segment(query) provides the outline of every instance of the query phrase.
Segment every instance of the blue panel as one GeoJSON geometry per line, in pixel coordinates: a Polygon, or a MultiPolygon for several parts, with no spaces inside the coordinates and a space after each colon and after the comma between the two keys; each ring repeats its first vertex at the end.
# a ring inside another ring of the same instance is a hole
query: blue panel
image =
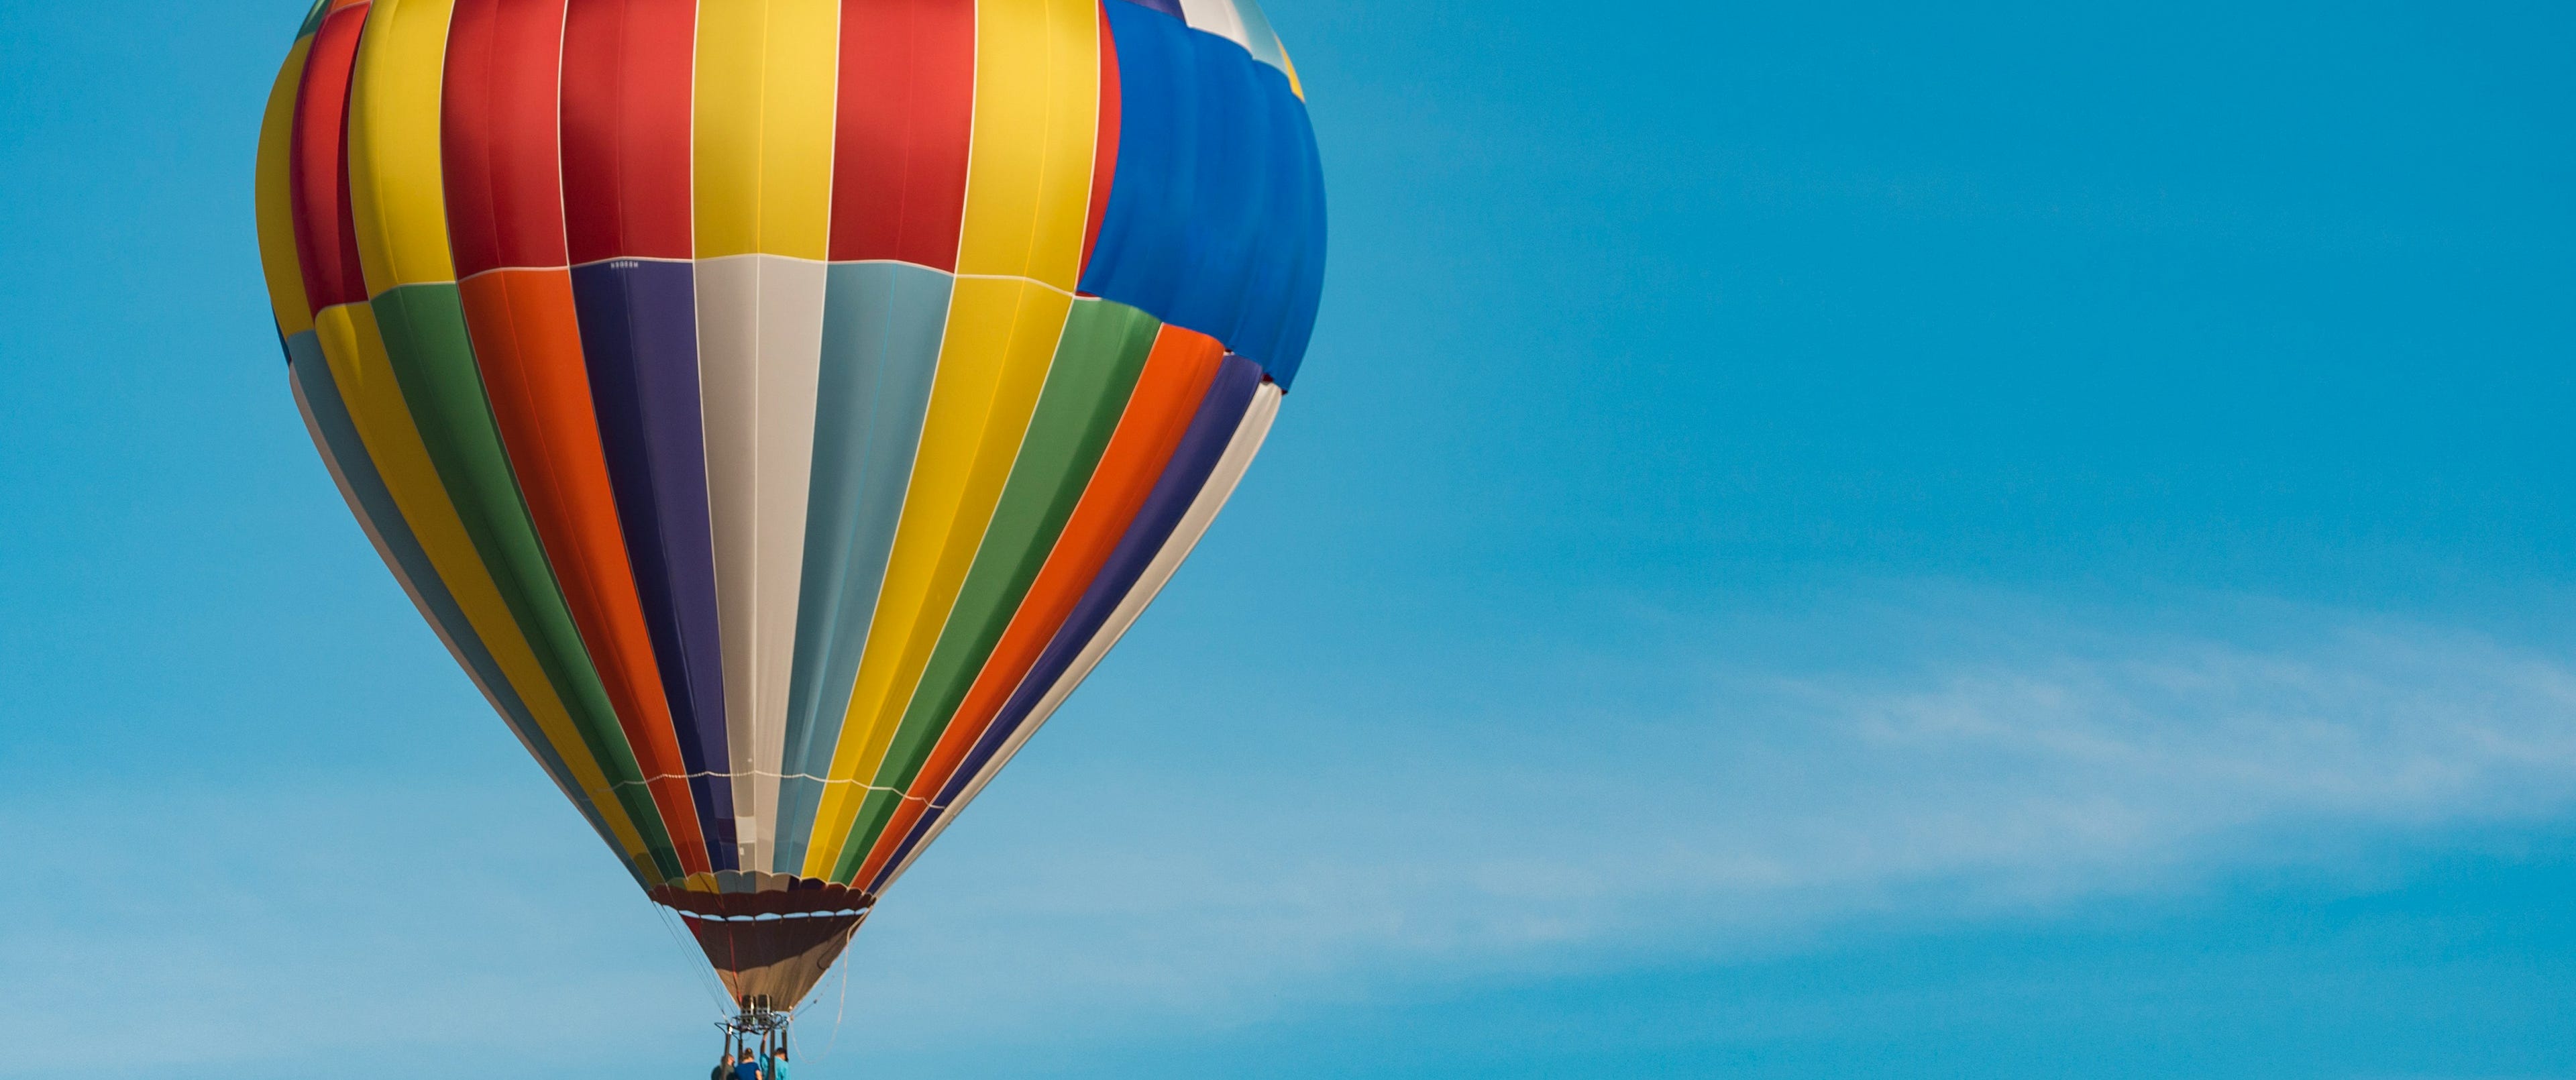
{"type": "Polygon", "coordinates": [[[722,774],[729,755],[698,377],[693,266],[683,261],[614,259],[573,267],[571,279],[593,401],[620,522],[695,805],[714,870],[740,869],[730,777],[722,774]]]}
{"type": "Polygon", "coordinates": [[[823,784],[838,740],[902,510],[940,353],[954,279],[946,273],[906,263],[862,262],[829,266],[804,554],[785,737],[775,873],[800,873],[823,784]]]}
{"type": "Polygon", "coordinates": [[[1104,4],[1115,41],[1122,107],[1116,172],[1098,243],[1082,278],[1081,291],[1137,307],[1169,323],[1209,334],[1238,354],[1257,360],[1283,388],[1291,383],[1312,331],[1324,266],[1325,214],[1321,169],[1308,116],[1281,71],[1259,62],[1234,43],[1129,2],[1104,4]]]}
{"type": "Polygon", "coordinates": [[[332,378],[314,332],[305,330],[284,341],[291,377],[296,380],[328,454],[356,503],[355,509],[382,544],[445,639],[450,641],[478,682],[490,692],[504,719],[613,851],[625,851],[544,734],[439,577],[369,457],[332,378]]]}

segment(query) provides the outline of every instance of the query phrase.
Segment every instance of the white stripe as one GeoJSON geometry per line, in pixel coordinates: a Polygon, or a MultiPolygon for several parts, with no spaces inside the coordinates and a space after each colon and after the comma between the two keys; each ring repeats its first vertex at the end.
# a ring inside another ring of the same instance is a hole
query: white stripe
{"type": "Polygon", "coordinates": [[[734,805],[742,848],[741,866],[767,866],[775,836],[777,800],[807,510],[827,271],[821,261],[755,253],[697,261],[699,361],[726,701],[730,773],[753,777],[750,792],[736,791],[734,805]]]}
{"type": "Polygon", "coordinates": [[[1249,404],[1245,416],[1195,499],[1163,546],[1103,626],[1002,747],[977,774],[926,835],[886,879],[885,890],[902,876],[1073,692],[1155,598],[1198,543],[1241,480],[1275,420],[1282,395],[1277,385],[1264,381],[1249,404]]]}
{"type": "Polygon", "coordinates": [[[1225,37],[1250,51],[1250,45],[1242,19],[1231,0],[1179,0],[1188,26],[1225,37]]]}
{"type": "Polygon", "coordinates": [[[1285,75],[1285,51],[1277,35],[1256,0],[1231,0],[1245,28],[1246,47],[1255,60],[1279,70],[1285,75]]]}
{"type": "MultiPolygon", "coordinates": [[[[793,561],[780,569],[786,583],[786,607],[772,615],[778,632],[775,691],[763,699],[765,724],[755,761],[773,775],[754,778],[754,810],[764,830],[759,837],[756,860],[746,855],[737,865],[747,868],[770,867],[757,873],[777,873],[781,780],[776,776],[784,767],[787,711],[791,706],[794,652],[804,568],[806,504],[814,473],[813,435],[822,344],[821,325],[828,293],[831,209],[838,182],[838,152],[825,154],[824,263],[816,285],[814,344],[806,356],[814,375],[806,383],[804,435],[798,466],[791,470],[799,491],[796,530],[780,550],[793,561]]],[[[838,144],[838,93],[831,100],[830,138],[838,144]]],[[[832,54],[833,86],[840,86],[842,55],[837,46],[832,54]]],[[[837,41],[845,13],[835,4],[833,33],[837,41]]],[[[809,819],[799,840],[809,845],[813,822],[809,819]]],[[[801,873],[801,866],[783,868],[790,876],[801,873]]]]}

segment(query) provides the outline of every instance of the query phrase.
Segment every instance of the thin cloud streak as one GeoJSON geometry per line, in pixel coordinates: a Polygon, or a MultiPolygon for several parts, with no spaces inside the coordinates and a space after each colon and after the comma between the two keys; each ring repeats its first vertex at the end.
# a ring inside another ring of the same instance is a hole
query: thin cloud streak
{"type": "MultiPolygon", "coordinates": [[[[1656,720],[1588,712],[1576,697],[1533,704],[1565,712],[1558,740],[1532,738],[1518,722],[1445,756],[1364,753],[1290,758],[1271,770],[1191,781],[1106,770],[1048,776],[980,810],[990,821],[892,898],[857,954],[865,982],[850,1003],[873,1039],[930,1048],[953,1034],[1105,1032],[1142,1013],[1231,1026],[1380,985],[1786,948],[1851,925],[2041,914],[2096,897],[2190,892],[2238,870],[2316,864],[2406,830],[2547,820],[2576,804],[2576,672],[2560,661],[2465,632],[2333,612],[2308,612],[2256,642],[2207,634],[2120,634],[2033,607],[2010,618],[1921,635],[1909,660],[1870,671],[1764,670],[1709,662],[1693,688],[1656,720]]],[[[1898,619],[1938,627],[1943,617],[1916,610],[1898,619]]]]}

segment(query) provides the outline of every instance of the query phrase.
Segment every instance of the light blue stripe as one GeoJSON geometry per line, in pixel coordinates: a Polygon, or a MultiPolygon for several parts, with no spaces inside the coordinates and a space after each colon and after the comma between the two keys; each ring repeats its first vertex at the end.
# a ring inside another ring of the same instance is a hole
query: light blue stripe
{"type": "Polygon", "coordinates": [[[829,769],[863,651],[908,486],[941,348],[954,279],[946,273],[902,262],[841,263],[829,267],[805,545],[786,732],[774,873],[798,873],[804,861],[823,784],[801,776],[821,776],[829,769]]]}
{"type": "Polygon", "coordinates": [[[1285,72],[1286,66],[1284,52],[1278,38],[1256,0],[1232,0],[1245,30],[1249,51],[1256,60],[1285,72]]]}

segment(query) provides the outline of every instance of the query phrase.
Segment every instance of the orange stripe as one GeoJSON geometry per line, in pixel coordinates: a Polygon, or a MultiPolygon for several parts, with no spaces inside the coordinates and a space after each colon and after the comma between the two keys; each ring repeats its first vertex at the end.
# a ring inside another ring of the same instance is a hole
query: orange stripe
{"type": "Polygon", "coordinates": [[[496,270],[460,282],[462,302],[475,354],[512,466],[573,619],[640,766],[684,868],[692,874],[712,870],[624,544],[591,398],[568,268],[496,270]]]}
{"type": "Polygon", "coordinates": [[[1109,444],[1054,547],[998,643],[897,810],[850,882],[863,885],[873,880],[924,811],[927,801],[943,788],[1073,610],[1139,511],[1181,440],[1223,358],[1224,346],[1205,334],[1167,325],[1161,329],[1109,444]]]}

